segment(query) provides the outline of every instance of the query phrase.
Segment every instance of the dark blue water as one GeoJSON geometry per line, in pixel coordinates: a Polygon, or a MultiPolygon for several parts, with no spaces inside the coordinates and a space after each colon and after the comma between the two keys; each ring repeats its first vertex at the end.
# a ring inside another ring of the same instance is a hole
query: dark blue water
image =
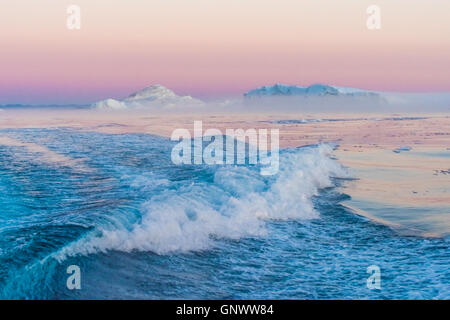
{"type": "Polygon", "coordinates": [[[339,204],[348,197],[336,189],[347,177],[345,170],[329,156],[330,148],[324,145],[281,151],[280,170],[276,176],[262,177],[255,166],[175,166],[170,159],[172,142],[163,138],[141,134],[112,135],[60,129],[50,130],[29,129],[25,130],[1,130],[0,134],[19,141],[37,144],[66,157],[67,162],[23,146],[0,145],[0,298],[13,299],[147,298],[306,299],[328,298],[349,299],[450,299],[450,262],[449,239],[430,239],[399,234],[389,228],[353,214],[339,204]],[[69,290],[66,286],[67,266],[77,264],[81,271],[81,290],[69,290]],[[381,271],[381,290],[369,290],[366,285],[367,269],[371,265],[378,265],[381,271]]]}

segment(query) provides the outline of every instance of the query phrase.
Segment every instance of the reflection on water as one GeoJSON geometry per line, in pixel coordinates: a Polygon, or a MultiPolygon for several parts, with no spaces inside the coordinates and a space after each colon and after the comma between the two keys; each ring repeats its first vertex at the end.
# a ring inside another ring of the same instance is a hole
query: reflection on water
{"type": "Polygon", "coordinates": [[[394,226],[410,233],[418,233],[428,236],[448,236],[450,232],[450,175],[446,173],[450,164],[448,160],[450,156],[450,151],[429,149],[425,150],[413,150],[396,154],[388,150],[372,150],[361,152],[338,152],[339,158],[344,164],[349,166],[352,174],[359,179],[347,184],[344,189],[353,198],[345,203],[350,206],[356,208],[358,213],[394,226]]]}

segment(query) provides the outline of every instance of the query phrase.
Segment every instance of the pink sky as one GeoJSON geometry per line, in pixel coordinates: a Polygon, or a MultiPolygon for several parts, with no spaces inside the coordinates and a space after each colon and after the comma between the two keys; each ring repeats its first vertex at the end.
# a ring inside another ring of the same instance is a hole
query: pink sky
{"type": "Polygon", "coordinates": [[[446,0],[341,0],[149,0],[70,0],[7,0],[0,3],[0,104],[13,103],[83,103],[111,97],[119,98],[150,84],[163,84],[178,93],[202,97],[236,95],[258,86],[280,82],[289,84],[308,85],[316,82],[377,90],[414,92],[419,91],[450,91],[450,1],[446,0]],[[381,8],[382,30],[371,31],[366,28],[366,7],[375,3],[381,8]],[[66,28],[67,8],[71,3],[81,6],[81,30],[70,31],[66,28]]]}

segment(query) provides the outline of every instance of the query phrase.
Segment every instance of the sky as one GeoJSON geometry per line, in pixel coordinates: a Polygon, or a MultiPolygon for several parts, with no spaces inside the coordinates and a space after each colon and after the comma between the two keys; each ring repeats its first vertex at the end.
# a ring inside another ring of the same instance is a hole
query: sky
{"type": "Polygon", "coordinates": [[[450,0],[191,0],[0,0],[0,104],[17,103],[48,104],[87,103],[111,97],[120,98],[151,84],[161,84],[179,93],[201,98],[210,98],[237,95],[259,86],[280,83],[303,85],[321,83],[382,91],[407,92],[450,92],[450,0]],[[365,9],[374,4],[381,8],[381,30],[369,30],[366,25],[368,16],[365,9]],[[81,7],[81,29],[69,30],[66,25],[68,6],[73,4],[81,7]]]}

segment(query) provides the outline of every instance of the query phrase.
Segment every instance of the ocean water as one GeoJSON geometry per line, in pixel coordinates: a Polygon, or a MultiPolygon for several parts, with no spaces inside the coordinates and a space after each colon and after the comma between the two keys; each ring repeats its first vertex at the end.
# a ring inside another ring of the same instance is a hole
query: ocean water
{"type": "Polygon", "coordinates": [[[0,136],[8,137],[0,147],[0,299],[166,299],[170,298],[249,299],[450,299],[450,254],[448,238],[429,238],[411,235],[405,236],[388,227],[356,215],[340,203],[350,198],[338,187],[351,178],[346,169],[333,159],[331,147],[326,145],[281,150],[279,174],[267,177],[260,176],[258,166],[244,165],[239,166],[173,165],[169,157],[173,143],[165,138],[143,134],[127,134],[113,135],[65,129],[17,129],[0,131],[0,136]],[[70,290],[66,287],[67,269],[71,265],[79,265],[81,272],[81,290],[70,290]],[[381,271],[381,289],[367,289],[367,266],[378,265],[381,271]]]}

